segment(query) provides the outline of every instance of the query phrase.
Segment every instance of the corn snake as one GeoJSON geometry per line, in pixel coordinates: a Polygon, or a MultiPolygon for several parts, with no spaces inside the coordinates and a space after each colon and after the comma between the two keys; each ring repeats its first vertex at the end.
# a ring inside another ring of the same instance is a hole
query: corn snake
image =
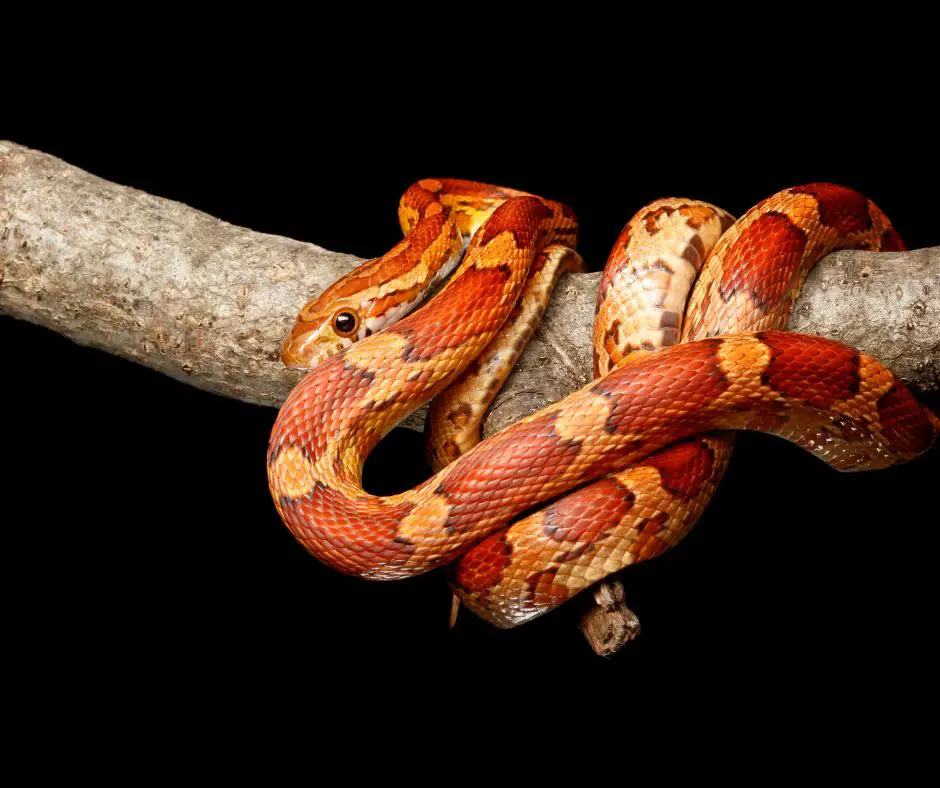
{"type": "Polygon", "coordinates": [[[677,543],[695,523],[713,494],[732,454],[734,429],[761,430],[789,439],[841,470],[877,468],[909,460],[933,446],[940,424],[879,361],[834,341],[782,331],[798,288],[815,261],[837,247],[901,250],[904,245],[878,206],[850,189],[823,183],[787,189],[761,202],[737,221],[717,207],[689,200],[659,200],[637,213],[616,241],[599,289],[595,339],[595,382],[479,443],[479,420],[540,314],[540,304],[561,271],[580,268],[577,219],[568,207],[535,195],[466,181],[430,179],[414,184],[403,196],[398,209],[404,237],[388,254],[360,266],[303,308],[281,353],[286,364],[311,369],[282,406],[267,449],[269,487],[279,515],[305,549],[339,571],[372,579],[395,579],[446,566],[461,602],[498,627],[527,622],[630,563],[651,558],[677,543]],[[428,449],[435,475],[409,491],[379,498],[362,490],[361,469],[370,451],[402,417],[430,399],[428,449]],[[428,290],[459,265],[442,290],[417,311],[428,290]]]}

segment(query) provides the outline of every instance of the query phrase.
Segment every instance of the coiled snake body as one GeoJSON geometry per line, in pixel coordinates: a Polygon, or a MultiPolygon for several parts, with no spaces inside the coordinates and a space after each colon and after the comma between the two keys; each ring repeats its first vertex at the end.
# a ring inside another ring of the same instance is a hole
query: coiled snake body
{"type": "Polygon", "coordinates": [[[569,207],[533,195],[474,182],[430,179],[409,187],[398,206],[404,239],[385,256],[363,264],[304,307],[281,354],[287,364],[310,369],[281,408],[268,445],[268,478],[273,501],[283,521],[308,551],[337,570],[371,579],[397,579],[444,566],[461,601],[495,626],[506,627],[529,621],[623,566],[655,556],[677,543],[698,520],[728,466],[735,430],[760,430],[795,442],[839,470],[874,469],[908,461],[933,446],[940,424],[878,360],[832,340],[782,331],[799,288],[813,263],[835,248],[902,250],[904,244],[878,206],[853,190],[823,182],[785,190],[756,205],[737,221],[716,206],[692,200],[660,200],[645,207],[629,222],[613,248],[599,288],[594,342],[596,380],[480,443],[479,421],[532,331],[559,274],[583,267],[575,250],[578,222],[569,207]],[[362,489],[361,468],[370,451],[401,418],[431,399],[427,453],[437,473],[411,490],[388,496],[373,496],[362,489]],[[414,312],[429,288],[460,262],[440,292],[414,312]]]}

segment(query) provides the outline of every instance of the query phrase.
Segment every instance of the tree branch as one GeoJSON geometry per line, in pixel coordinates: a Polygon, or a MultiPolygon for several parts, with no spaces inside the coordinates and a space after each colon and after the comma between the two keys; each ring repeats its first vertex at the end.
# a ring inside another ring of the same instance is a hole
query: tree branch
{"type": "Polygon", "coordinates": [[[44,326],[82,344],[134,361],[204,390],[256,404],[279,406],[302,375],[282,367],[278,349],[303,302],[362,261],[354,256],[331,252],[315,245],[237,227],[185,205],[104,180],[49,155],[0,140],[0,312],[44,326]]]}
{"type": "MultiPolygon", "coordinates": [[[[278,350],[301,305],[362,260],[311,244],[237,227],[182,204],[104,180],[49,155],[0,140],[0,313],[47,327],[79,343],[137,362],[201,389],[256,404],[280,406],[301,375],[281,365],[278,350]]],[[[790,329],[839,339],[881,359],[918,393],[940,392],[940,247],[903,253],[837,252],[818,263],[806,282],[789,323],[790,329]]],[[[486,436],[574,391],[591,379],[591,327],[599,273],[565,275],[537,333],[494,403],[483,428],[486,436]]],[[[582,628],[597,653],[611,653],[638,632],[638,623],[623,602],[622,588],[597,588],[599,607],[588,612],[582,628]]],[[[401,425],[421,429],[423,408],[401,425]]]]}

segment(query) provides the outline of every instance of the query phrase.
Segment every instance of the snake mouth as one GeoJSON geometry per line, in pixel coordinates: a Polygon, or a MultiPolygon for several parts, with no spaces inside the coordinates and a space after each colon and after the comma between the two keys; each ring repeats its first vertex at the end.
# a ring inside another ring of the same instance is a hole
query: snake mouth
{"type": "Polygon", "coordinates": [[[317,332],[308,332],[295,333],[283,343],[280,353],[281,362],[288,368],[303,371],[309,371],[324,361],[340,352],[353,342],[333,336],[324,336],[317,332]]]}
{"type": "Polygon", "coordinates": [[[290,369],[304,370],[311,368],[308,361],[309,353],[304,349],[308,343],[301,337],[291,337],[283,343],[280,352],[280,358],[283,365],[290,369]]]}
{"type": "Polygon", "coordinates": [[[286,359],[282,354],[282,361],[284,366],[288,369],[300,371],[309,371],[313,368],[311,365],[304,363],[298,359],[288,358],[286,359]]]}
{"type": "Polygon", "coordinates": [[[322,354],[318,353],[316,338],[307,333],[302,335],[292,336],[281,345],[280,357],[282,362],[288,369],[303,370],[309,370],[318,363],[318,357],[322,354]]]}

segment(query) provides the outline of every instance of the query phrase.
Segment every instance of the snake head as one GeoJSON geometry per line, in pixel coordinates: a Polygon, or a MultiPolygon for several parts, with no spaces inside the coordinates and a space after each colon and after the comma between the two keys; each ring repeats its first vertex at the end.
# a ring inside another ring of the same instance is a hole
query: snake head
{"type": "MultiPolygon", "coordinates": [[[[428,286],[414,288],[409,281],[403,289],[395,278],[391,279],[382,271],[386,258],[378,258],[366,262],[343,276],[303,307],[297,317],[290,334],[281,347],[281,361],[289,368],[308,370],[360,340],[366,338],[401,319],[418,306],[428,294],[428,286]]],[[[439,270],[434,283],[452,270],[460,255],[439,270]]]]}
{"type": "Polygon", "coordinates": [[[369,333],[363,324],[360,314],[358,301],[354,304],[327,300],[324,304],[319,298],[304,307],[295,321],[290,334],[281,349],[281,360],[288,368],[309,370],[328,358],[338,353],[369,333]]]}

